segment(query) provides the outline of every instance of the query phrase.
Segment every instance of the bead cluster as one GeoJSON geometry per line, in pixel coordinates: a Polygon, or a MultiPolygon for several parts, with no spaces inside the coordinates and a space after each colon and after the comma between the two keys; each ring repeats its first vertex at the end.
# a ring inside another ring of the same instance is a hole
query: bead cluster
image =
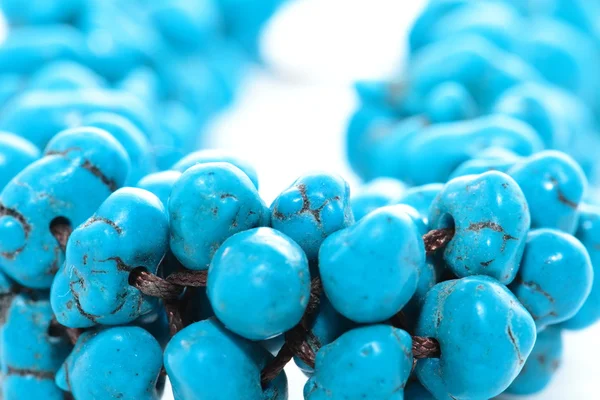
{"type": "Polygon", "coordinates": [[[348,157],[353,168],[367,183],[354,194],[343,177],[323,172],[301,175],[268,206],[260,196],[257,173],[246,161],[225,152],[204,149],[184,155],[206,117],[217,109],[198,100],[212,98],[215,81],[232,89],[230,57],[218,68],[211,62],[231,54],[226,39],[252,50],[258,28],[277,3],[224,0],[172,0],[145,7],[140,2],[56,0],[43,10],[3,0],[2,7],[12,28],[0,58],[15,59],[0,76],[0,81],[17,82],[2,102],[0,145],[0,361],[4,399],[159,399],[168,375],[176,400],[221,399],[283,400],[289,398],[284,366],[292,359],[309,378],[303,390],[306,400],[488,399],[503,393],[530,394],[545,388],[561,361],[561,329],[583,329],[600,319],[600,290],[594,269],[600,264],[600,208],[593,203],[598,167],[584,143],[595,143],[596,81],[582,82],[595,61],[579,54],[586,44],[600,40],[586,18],[583,1],[556,8],[529,10],[516,1],[432,1],[412,27],[409,69],[401,82],[357,83],[361,104],[348,125],[348,157]],[[543,36],[546,30],[562,32],[567,41],[543,36]],[[188,72],[213,71],[196,81],[188,72]],[[145,42],[157,37],[160,52],[145,42]],[[570,80],[556,66],[569,66],[570,80]],[[524,28],[536,34],[515,35],[524,28]]]}

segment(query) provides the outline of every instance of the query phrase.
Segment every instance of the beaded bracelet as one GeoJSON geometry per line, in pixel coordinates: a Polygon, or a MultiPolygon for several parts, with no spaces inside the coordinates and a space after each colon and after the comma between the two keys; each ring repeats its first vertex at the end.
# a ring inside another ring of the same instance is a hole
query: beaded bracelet
{"type": "Polygon", "coordinates": [[[278,5],[278,1],[172,0],[159,3],[55,0],[42,8],[5,0],[1,5],[11,29],[0,51],[0,155],[0,361],[4,399],[159,399],[168,376],[176,399],[288,399],[286,366],[292,359],[309,378],[303,390],[306,400],[488,399],[504,393],[531,394],[546,388],[560,364],[563,329],[583,329],[600,319],[599,249],[600,213],[594,187],[598,179],[596,155],[600,80],[593,74],[600,62],[600,35],[592,21],[600,15],[584,1],[560,0],[532,9],[517,1],[431,1],[410,30],[410,62],[404,76],[391,82],[357,82],[360,105],[348,122],[348,162],[366,183],[351,195],[348,183],[336,174],[314,173],[300,176],[267,207],[259,194],[257,171],[244,160],[220,150],[189,151],[197,146],[197,131],[231,99],[246,58],[255,56],[259,28],[278,5]]]}

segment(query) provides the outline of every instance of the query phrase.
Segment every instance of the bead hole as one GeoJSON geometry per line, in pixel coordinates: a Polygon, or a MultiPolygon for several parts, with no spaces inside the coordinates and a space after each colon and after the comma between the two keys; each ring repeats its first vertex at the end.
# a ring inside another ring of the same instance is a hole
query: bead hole
{"type": "Polygon", "coordinates": [[[49,228],[51,233],[56,239],[63,250],[65,250],[68,239],[73,229],[70,221],[66,217],[60,216],[53,219],[50,223],[49,228]]]}

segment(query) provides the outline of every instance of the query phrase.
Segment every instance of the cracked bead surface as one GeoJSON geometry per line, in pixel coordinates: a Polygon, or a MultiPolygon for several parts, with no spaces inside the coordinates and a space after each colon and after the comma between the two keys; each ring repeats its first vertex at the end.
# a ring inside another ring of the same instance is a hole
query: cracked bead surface
{"type": "Polygon", "coordinates": [[[533,317],[540,332],[546,326],[564,321],[575,315],[583,305],[591,290],[593,281],[593,270],[590,258],[586,249],[577,239],[570,235],[560,231],[548,229],[538,229],[530,231],[518,275],[510,287],[520,301],[533,317]]]}
{"type": "Polygon", "coordinates": [[[37,160],[40,156],[40,151],[30,142],[14,134],[6,132],[0,132],[0,191],[9,183],[11,179],[30,164],[37,160]]]}
{"type": "Polygon", "coordinates": [[[258,228],[236,234],[225,241],[216,253],[208,271],[207,294],[215,314],[227,328],[244,337],[253,340],[262,340],[276,336],[294,327],[300,320],[307,306],[310,295],[310,276],[307,259],[301,248],[287,236],[271,228],[258,228]]]}
{"type": "Polygon", "coordinates": [[[319,400],[334,399],[357,400],[365,399],[376,400],[400,400],[404,398],[403,389],[411,372],[413,361],[411,336],[404,331],[387,325],[374,325],[355,329],[344,334],[332,343],[320,349],[316,358],[315,374],[309,379],[304,388],[304,399],[309,400],[319,400]]]}
{"type": "Polygon", "coordinates": [[[175,400],[202,400],[206,399],[217,400],[245,399],[250,400],[287,400],[287,379],[284,371],[264,389],[261,386],[261,370],[273,357],[257,343],[251,342],[236,335],[226,329],[217,320],[209,319],[189,325],[174,336],[169,343],[164,354],[164,365],[172,385],[175,400]]]}
{"type": "Polygon", "coordinates": [[[371,323],[384,321],[400,311],[415,293],[420,269],[425,264],[425,250],[421,234],[412,219],[406,212],[403,205],[383,207],[369,214],[354,225],[333,234],[324,241],[319,253],[319,268],[324,290],[335,309],[347,318],[360,323],[371,323]]]}
{"type": "Polygon", "coordinates": [[[519,185],[527,200],[531,216],[531,228],[555,228],[573,234],[577,226],[578,206],[582,200],[587,187],[587,180],[581,168],[572,158],[565,154],[557,151],[544,151],[527,158],[516,164],[507,172],[519,185]]]}
{"type": "Polygon", "coordinates": [[[268,224],[268,209],[260,197],[254,185],[245,173],[230,163],[219,162],[198,164],[186,170],[173,187],[169,201],[169,210],[171,237],[170,242],[171,249],[177,258],[186,268],[194,270],[207,270],[214,254],[225,240],[236,233],[268,224]]]}
{"type": "Polygon", "coordinates": [[[549,327],[538,333],[535,345],[521,372],[506,391],[506,393],[521,395],[529,395],[539,392],[545,388],[550,382],[560,366],[563,348],[562,344],[561,329],[558,327],[549,327]]]}
{"type": "Polygon", "coordinates": [[[361,220],[364,216],[378,208],[397,203],[399,199],[406,190],[406,186],[400,181],[390,178],[378,178],[362,186],[357,193],[352,195],[350,202],[354,217],[356,221],[361,220]]]}
{"type": "Polygon", "coordinates": [[[354,219],[350,205],[350,190],[346,181],[337,175],[317,173],[302,176],[298,179],[275,199],[271,206],[271,226],[287,235],[300,245],[305,252],[309,260],[316,260],[320,246],[327,236],[352,224],[354,219]]]}
{"type": "Polygon", "coordinates": [[[73,350],[63,364],[56,376],[56,383],[62,389],[73,394],[76,399],[85,400],[89,399],[156,400],[160,399],[155,388],[162,365],[162,349],[154,337],[144,329],[133,326],[122,326],[84,332],[79,338],[73,350]]]}
{"type": "Polygon", "coordinates": [[[112,325],[128,323],[152,310],[155,300],[142,294],[139,290],[129,284],[129,277],[132,270],[139,267],[155,273],[168,248],[168,219],[164,207],[158,198],[149,192],[136,188],[123,188],[108,197],[93,216],[73,231],[67,245],[65,262],[56,276],[51,291],[52,307],[60,324],[74,328],[90,327],[97,324],[112,325]]]}
{"type": "Polygon", "coordinates": [[[3,271],[24,286],[36,288],[49,288],[55,273],[64,260],[62,246],[52,232],[55,223],[63,223],[74,227],[86,220],[111,193],[123,184],[129,169],[129,159],[122,146],[106,132],[95,128],[79,128],[61,132],[49,143],[44,156],[27,167],[5,186],[0,196],[0,263],[3,271]]]}
{"type": "Polygon", "coordinates": [[[416,335],[435,338],[439,341],[441,354],[440,358],[419,359],[416,369],[417,375],[422,384],[437,398],[478,399],[489,399],[503,392],[520,372],[535,343],[536,331],[534,321],[527,311],[507,288],[491,278],[484,276],[475,276],[439,283],[429,291],[417,326],[416,335]]]}
{"type": "Polygon", "coordinates": [[[479,175],[472,175],[456,178],[448,182],[440,192],[431,206],[429,222],[432,229],[454,227],[455,234],[444,250],[444,259],[450,269],[459,277],[474,275],[488,275],[504,283],[510,283],[516,275],[523,252],[527,233],[530,227],[530,216],[527,203],[522,191],[514,180],[509,176],[499,172],[492,171],[479,175]]]}
{"type": "Polygon", "coordinates": [[[5,323],[0,329],[0,346],[2,350],[1,365],[4,376],[2,384],[2,392],[4,400],[38,399],[63,400],[63,393],[54,383],[55,374],[73,346],[63,337],[50,336],[49,329],[53,314],[48,299],[43,297],[36,298],[25,295],[17,295],[8,306],[5,323]]]}

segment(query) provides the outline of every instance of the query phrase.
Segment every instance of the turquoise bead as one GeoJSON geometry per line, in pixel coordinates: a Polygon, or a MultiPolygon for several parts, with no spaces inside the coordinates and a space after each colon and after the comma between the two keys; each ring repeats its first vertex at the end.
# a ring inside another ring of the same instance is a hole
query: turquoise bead
{"type": "Polygon", "coordinates": [[[600,319],[600,247],[598,244],[600,236],[600,207],[585,205],[580,210],[580,217],[577,231],[575,235],[585,247],[590,257],[593,269],[593,280],[591,292],[581,308],[573,317],[562,324],[561,326],[567,329],[582,329],[590,326],[600,319]]]}
{"type": "Polygon", "coordinates": [[[451,175],[450,179],[462,176],[477,174],[481,174],[490,171],[497,171],[505,173],[517,163],[521,159],[514,152],[501,148],[490,148],[485,150],[476,158],[466,161],[458,166],[451,175]]]}
{"type": "Polygon", "coordinates": [[[146,175],[136,183],[136,187],[142,188],[152,193],[158,197],[166,208],[168,207],[168,202],[173,187],[177,181],[181,177],[181,173],[178,171],[167,170],[146,175]]]}
{"type": "Polygon", "coordinates": [[[426,262],[422,264],[418,271],[418,277],[417,286],[414,294],[406,305],[402,310],[405,318],[405,322],[410,329],[414,328],[420,314],[427,294],[432,287],[441,280],[445,271],[444,263],[440,254],[434,254],[434,255],[426,257],[426,262]]]}
{"type": "Polygon", "coordinates": [[[418,380],[409,381],[404,391],[404,400],[435,400],[435,397],[430,393],[422,386],[418,380]]]}
{"type": "Polygon", "coordinates": [[[49,331],[50,323],[53,317],[52,311],[49,302],[45,296],[37,297],[22,295],[17,295],[8,306],[5,323],[0,329],[0,347],[2,351],[1,365],[4,376],[2,384],[2,392],[4,400],[40,399],[63,400],[63,393],[54,383],[54,377],[61,364],[69,353],[72,347],[66,338],[51,336],[49,331]]]}
{"type": "Polygon", "coordinates": [[[561,362],[563,348],[562,343],[561,330],[557,327],[548,327],[538,334],[535,345],[521,372],[506,391],[506,393],[521,395],[529,395],[540,392],[549,384],[559,367],[561,362]]]}
{"type": "Polygon", "coordinates": [[[124,326],[85,332],[79,338],[73,350],[62,366],[56,376],[56,384],[62,389],[71,393],[78,400],[109,399],[132,400],[159,400],[156,390],[156,384],[162,365],[162,350],[158,343],[151,334],[141,328],[133,326],[124,326]]]}
{"type": "Polygon", "coordinates": [[[273,337],[293,328],[300,320],[307,306],[310,295],[310,276],[307,259],[300,247],[284,234],[270,228],[258,228],[236,234],[225,241],[215,254],[208,271],[207,295],[216,315],[228,329],[248,339],[255,340],[263,340],[273,337]]]}
{"type": "Polygon", "coordinates": [[[287,400],[287,379],[284,371],[263,390],[261,387],[260,376],[262,368],[272,359],[271,355],[257,343],[250,342],[228,331],[217,320],[211,319],[192,324],[182,330],[171,339],[164,353],[164,365],[172,385],[175,400],[202,400],[206,399],[217,400],[245,399],[252,400],[287,400]]]}
{"type": "Polygon", "coordinates": [[[410,374],[413,362],[412,349],[412,341],[410,335],[399,329],[385,325],[374,325],[354,329],[344,334],[332,343],[322,348],[317,354],[316,360],[315,373],[304,386],[304,399],[309,400],[319,400],[334,399],[357,400],[365,399],[376,400],[402,400],[404,387],[410,374]]]}
{"type": "Polygon", "coordinates": [[[324,241],[319,252],[319,268],[324,291],[335,309],[341,314],[357,323],[372,323],[384,321],[400,311],[415,293],[420,269],[425,265],[425,248],[419,230],[402,205],[383,207],[369,214],[354,225],[333,234],[324,241]]]}
{"type": "Polygon", "coordinates": [[[317,259],[320,246],[329,235],[352,224],[355,220],[350,205],[350,188],[346,181],[339,176],[321,173],[315,173],[302,176],[280,194],[273,202],[271,206],[271,226],[287,235],[301,246],[310,261],[317,259]]]}
{"type": "Polygon", "coordinates": [[[259,187],[258,176],[256,171],[252,165],[245,160],[225,151],[214,149],[207,149],[194,152],[187,155],[181,159],[170,168],[175,171],[184,172],[191,167],[195,165],[216,162],[226,162],[231,164],[238,168],[248,176],[257,190],[259,187]]]}
{"type": "Polygon", "coordinates": [[[37,160],[40,156],[40,151],[29,141],[19,136],[6,132],[0,132],[0,191],[8,184],[13,177],[30,164],[37,160]]]}
{"type": "Polygon", "coordinates": [[[95,88],[105,88],[107,84],[104,79],[82,64],[72,61],[56,61],[45,66],[30,77],[27,86],[27,90],[61,90],[95,88]]]}
{"type": "Polygon", "coordinates": [[[105,131],[93,128],[81,128],[60,132],[48,145],[45,156],[31,164],[6,185],[0,196],[0,266],[4,272],[24,286],[35,288],[49,288],[55,273],[64,260],[63,250],[51,231],[53,224],[63,222],[74,227],[85,221],[111,193],[123,184],[129,169],[129,159],[121,145],[105,131]]]}
{"type": "Polygon", "coordinates": [[[402,195],[398,201],[398,203],[407,205],[413,207],[421,216],[424,224],[428,226],[429,220],[429,210],[433,201],[444,186],[444,184],[438,183],[432,183],[426,185],[418,186],[410,188],[402,195]]]}
{"type": "Polygon", "coordinates": [[[250,179],[241,170],[229,163],[219,162],[199,164],[186,170],[173,187],[169,201],[170,231],[171,231],[170,242],[171,249],[177,258],[186,268],[196,270],[207,270],[213,256],[222,243],[229,237],[239,232],[268,224],[268,210],[250,179]]]}
{"type": "Polygon", "coordinates": [[[422,11],[417,16],[409,32],[408,38],[411,55],[416,53],[432,41],[431,36],[434,32],[434,28],[438,21],[453,11],[459,9],[464,6],[472,4],[470,0],[446,0],[444,1],[432,1],[428,2],[422,11]]]}
{"type": "Polygon", "coordinates": [[[74,230],[67,245],[65,263],[58,272],[52,286],[51,294],[52,306],[58,320],[61,324],[74,328],[90,327],[97,324],[112,325],[128,323],[151,311],[155,303],[153,299],[144,295],[136,288],[129,284],[129,275],[134,268],[142,268],[155,273],[168,248],[168,218],[163,205],[157,197],[143,189],[133,188],[124,188],[117,191],[105,200],[96,213],[83,224],[74,230]]]}
{"type": "Polygon", "coordinates": [[[570,157],[563,153],[556,151],[544,151],[529,157],[517,163],[507,172],[519,185],[527,200],[531,216],[531,228],[555,228],[571,234],[577,229],[578,208],[587,188],[587,179],[578,164],[570,157]]]}
{"type": "Polygon", "coordinates": [[[494,171],[478,175],[472,175],[456,178],[447,183],[432,204],[429,218],[430,228],[434,229],[454,227],[455,231],[454,237],[445,247],[443,252],[444,260],[453,273],[460,277],[472,275],[488,275],[504,283],[510,283],[516,276],[525,245],[527,233],[530,227],[530,216],[527,203],[523,193],[515,181],[508,175],[494,171]]]}
{"type": "Polygon", "coordinates": [[[493,279],[485,276],[474,276],[440,283],[429,291],[417,326],[416,335],[436,338],[440,345],[441,357],[437,358],[422,359],[417,363],[416,372],[421,383],[438,399],[489,399],[503,392],[511,383],[519,373],[532,350],[536,339],[536,329],[532,317],[508,289],[493,279]]]}
{"type": "Polygon", "coordinates": [[[593,269],[587,250],[577,239],[572,236],[556,230],[548,229],[535,229],[528,234],[526,247],[517,277],[510,287],[520,301],[533,317],[539,330],[546,326],[564,321],[575,315],[585,302],[592,288],[593,276],[593,269]]]}
{"type": "Polygon", "coordinates": [[[432,89],[425,101],[425,114],[432,123],[442,123],[458,121],[473,118],[477,115],[477,107],[473,98],[462,84],[454,82],[444,82],[432,89]]]}
{"type": "Polygon", "coordinates": [[[353,214],[357,221],[378,208],[397,203],[407,188],[401,181],[389,178],[378,178],[362,186],[357,193],[352,195],[350,201],[353,214]]]}
{"type": "Polygon", "coordinates": [[[18,0],[1,0],[0,6],[5,17],[10,24],[19,25],[24,25],[29,24],[34,25],[41,24],[66,23],[75,19],[82,11],[86,2],[85,0],[55,0],[51,1],[39,0],[23,3],[18,0]]]}

